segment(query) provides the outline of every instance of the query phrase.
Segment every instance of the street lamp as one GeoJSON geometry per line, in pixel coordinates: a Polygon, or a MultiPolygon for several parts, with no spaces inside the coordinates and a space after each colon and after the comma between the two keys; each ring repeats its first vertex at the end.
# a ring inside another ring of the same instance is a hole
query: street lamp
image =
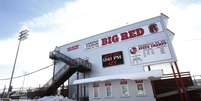
{"type": "Polygon", "coordinates": [[[10,95],[11,94],[9,94],[12,88],[11,86],[14,73],[15,69],[15,67],[16,63],[19,50],[21,41],[25,40],[26,39],[27,39],[28,34],[26,33],[30,32],[26,29],[24,30],[22,30],[19,34],[19,38],[18,39],[19,41],[17,50],[14,63],[11,76],[9,86],[7,95],[9,99],[10,95]]]}

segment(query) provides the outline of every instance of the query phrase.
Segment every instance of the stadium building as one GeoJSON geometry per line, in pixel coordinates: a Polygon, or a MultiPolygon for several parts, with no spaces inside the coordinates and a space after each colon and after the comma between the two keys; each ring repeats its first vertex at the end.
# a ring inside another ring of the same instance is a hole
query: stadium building
{"type": "Polygon", "coordinates": [[[44,86],[38,89],[29,90],[26,95],[30,98],[33,98],[47,96],[56,94],[57,89],[66,82],[69,83],[67,87],[68,91],[64,91],[64,86],[62,86],[61,94],[67,95],[71,99],[79,101],[171,101],[169,100],[178,101],[195,101],[200,101],[201,86],[194,86],[191,76],[189,72],[180,72],[178,67],[174,50],[172,44],[174,33],[167,28],[168,17],[162,13],[161,15],[142,21],[99,34],[64,45],[55,48],[50,54],[50,58],[54,60],[54,75],[44,86]],[[157,65],[164,65],[165,63],[172,70],[172,74],[164,74],[163,68],[159,69],[153,68],[157,65]]]}
{"type": "MultiPolygon", "coordinates": [[[[174,52],[172,44],[172,40],[174,35],[167,27],[168,16],[161,14],[160,16],[154,17],[149,19],[125,26],[93,36],[58,47],[51,53],[51,58],[55,60],[55,75],[62,71],[68,71],[69,97],[76,99],[76,98],[84,96],[88,96],[90,101],[140,101],[156,101],[154,94],[152,86],[151,80],[160,78],[163,74],[163,70],[151,70],[151,66],[156,64],[171,63],[177,60],[174,52]],[[78,69],[73,63],[84,64],[83,69],[78,69]],[[63,59],[61,58],[63,55],[63,59]],[[66,62],[66,60],[70,60],[66,62]]],[[[54,77],[57,79],[57,76],[54,77]]]]}

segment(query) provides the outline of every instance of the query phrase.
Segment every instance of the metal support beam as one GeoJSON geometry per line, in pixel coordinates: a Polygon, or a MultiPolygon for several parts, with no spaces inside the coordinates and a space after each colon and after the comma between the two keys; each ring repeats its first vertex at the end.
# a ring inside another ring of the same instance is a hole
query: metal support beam
{"type": "Polygon", "coordinates": [[[181,88],[176,74],[174,68],[172,64],[171,65],[171,66],[174,78],[175,78],[175,80],[178,90],[181,100],[181,101],[185,101],[181,91],[181,88]]]}
{"type": "Polygon", "coordinates": [[[181,76],[178,66],[176,61],[175,60],[174,64],[176,68],[177,74],[178,72],[179,80],[179,81],[181,85],[182,91],[181,91],[184,95],[184,97],[185,101],[189,101],[188,95],[186,90],[184,82],[182,77],[181,76]]]}

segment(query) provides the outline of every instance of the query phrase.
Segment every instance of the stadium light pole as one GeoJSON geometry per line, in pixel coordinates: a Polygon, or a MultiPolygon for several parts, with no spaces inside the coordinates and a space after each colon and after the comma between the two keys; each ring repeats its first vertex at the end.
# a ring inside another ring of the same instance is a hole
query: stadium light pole
{"type": "Polygon", "coordinates": [[[13,74],[14,76],[15,67],[17,60],[17,58],[20,46],[21,41],[25,40],[26,39],[27,39],[28,34],[26,33],[30,32],[26,29],[19,32],[19,38],[18,39],[19,41],[16,54],[13,67],[12,69],[12,73],[11,76],[8,90],[7,95],[8,99],[10,96],[10,94],[9,94],[12,88],[11,83],[12,85],[13,74]]]}

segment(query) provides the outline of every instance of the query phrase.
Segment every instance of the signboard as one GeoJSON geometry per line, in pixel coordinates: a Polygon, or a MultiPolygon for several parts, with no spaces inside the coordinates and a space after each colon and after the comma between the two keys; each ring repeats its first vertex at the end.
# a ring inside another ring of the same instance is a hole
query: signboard
{"type": "Polygon", "coordinates": [[[118,52],[111,53],[102,55],[102,63],[103,67],[115,66],[116,65],[124,64],[123,53],[122,51],[118,51],[118,52]]]}
{"type": "Polygon", "coordinates": [[[73,46],[69,47],[68,46],[67,51],[72,51],[77,49],[81,46],[79,45],[75,45],[73,46]]]}
{"type": "Polygon", "coordinates": [[[160,32],[162,31],[162,27],[160,23],[161,22],[156,22],[158,23],[151,23],[151,24],[136,28],[132,28],[125,30],[126,31],[116,33],[115,31],[109,32],[107,33],[113,33],[110,36],[104,37],[90,42],[85,44],[85,48],[87,49],[91,49],[105,46],[116,43],[124,41],[131,39],[132,39],[148,35],[160,32]]]}
{"type": "Polygon", "coordinates": [[[169,47],[168,46],[167,40],[157,40],[159,41],[155,41],[148,43],[144,44],[140,44],[140,45],[129,48],[130,52],[131,59],[131,63],[135,65],[142,64],[151,64],[151,63],[163,61],[168,60],[172,58],[169,47]]]}

